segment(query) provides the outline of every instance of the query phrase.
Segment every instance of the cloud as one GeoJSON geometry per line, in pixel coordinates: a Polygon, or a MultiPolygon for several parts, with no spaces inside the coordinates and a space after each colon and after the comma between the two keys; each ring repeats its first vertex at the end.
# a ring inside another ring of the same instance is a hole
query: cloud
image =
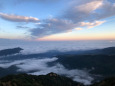
{"type": "Polygon", "coordinates": [[[85,0],[83,4],[83,2],[79,0],[79,3],[77,0],[73,0],[73,2],[71,4],[62,16],[62,17],[73,21],[74,22],[79,22],[87,20],[89,21],[92,20],[91,15],[92,17],[92,13],[93,13],[98,9],[104,4],[103,1],[104,0],[85,0]]]}
{"type": "Polygon", "coordinates": [[[62,65],[58,63],[58,64],[55,65],[51,67],[46,67],[44,68],[40,71],[34,72],[29,74],[37,75],[46,74],[52,72],[62,75],[66,75],[64,76],[69,77],[73,79],[73,80],[84,84],[87,85],[91,84],[91,81],[94,79],[90,76],[91,75],[87,73],[89,72],[83,70],[73,69],[71,70],[67,69],[62,65]]]}
{"type": "Polygon", "coordinates": [[[25,26],[16,26],[19,30],[20,28],[23,29],[21,28],[25,29],[29,29],[29,27],[25,26]]]}
{"type": "MultiPolygon", "coordinates": [[[[90,28],[92,28],[99,25],[103,24],[105,21],[102,20],[105,19],[109,17],[111,17],[115,15],[115,7],[114,0],[83,0],[85,1],[79,0],[69,0],[71,1],[66,1],[70,3],[69,4],[65,3],[67,4],[67,8],[65,9],[63,13],[58,16],[56,16],[52,18],[43,20],[39,20],[38,18],[31,17],[21,16],[10,14],[0,13],[0,17],[3,19],[14,22],[34,22],[39,23],[36,26],[36,28],[30,29],[29,32],[33,39],[34,36],[35,38],[42,37],[55,34],[61,33],[65,33],[79,27],[81,28],[85,27],[90,28]]],[[[53,2],[53,0],[14,0],[17,2],[25,2],[36,1],[45,3],[46,2],[53,2]]],[[[17,28],[27,28],[26,27],[20,27],[17,28]]],[[[58,0],[54,0],[56,1],[58,0]]]]}
{"type": "Polygon", "coordinates": [[[79,24],[83,27],[94,28],[92,27],[98,26],[106,22],[104,21],[97,21],[93,22],[82,22],[79,24]]]}
{"type": "Polygon", "coordinates": [[[8,21],[17,22],[36,22],[41,21],[37,18],[33,17],[22,16],[11,14],[0,13],[0,18],[1,18],[8,21]]]}
{"type": "Polygon", "coordinates": [[[93,1],[79,6],[77,6],[74,8],[81,12],[85,13],[89,13],[96,10],[97,9],[101,6],[102,6],[103,2],[103,0],[97,0],[99,1],[95,0],[93,1]]]}
{"type": "Polygon", "coordinates": [[[81,28],[83,27],[92,28],[99,25],[103,24],[105,21],[100,20],[103,19],[104,19],[115,15],[115,5],[112,3],[106,0],[84,0],[84,2],[83,2],[79,0],[72,0],[68,6],[68,7],[64,12],[62,15],[49,19],[43,20],[42,23],[40,23],[37,27],[32,29],[33,30],[30,30],[31,35],[37,37],[41,37],[50,35],[55,34],[67,32],[72,30],[73,29],[80,27],[81,28]]]}
{"type": "Polygon", "coordinates": [[[77,26],[77,24],[75,24],[71,21],[62,19],[52,18],[53,19],[49,19],[45,20],[45,23],[40,24],[39,23],[38,28],[35,28],[31,30],[31,34],[34,36],[39,36],[40,37],[49,35],[59,33],[67,32],[73,29],[74,29],[75,26],[77,26]]]}
{"type": "Polygon", "coordinates": [[[82,28],[74,28],[77,30],[82,30],[82,28]]]}
{"type": "Polygon", "coordinates": [[[3,6],[1,2],[0,3],[0,10],[4,9],[3,8],[3,6]]]}
{"type": "Polygon", "coordinates": [[[56,2],[58,2],[58,0],[12,0],[13,4],[18,5],[19,4],[31,2],[29,3],[33,2],[32,3],[34,2],[37,3],[41,3],[50,4],[56,2]]]}
{"type": "Polygon", "coordinates": [[[27,2],[31,1],[34,2],[32,1],[44,2],[54,1],[58,1],[56,0],[14,0],[17,2],[27,2]]]}
{"type": "Polygon", "coordinates": [[[107,0],[114,3],[115,3],[115,0],[107,0]]]}
{"type": "Polygon", "coordinates": [[[95,17],[95,19],[102,19],[107,18],[113,16],[115,16],[115,4],[113,3],[111,3],[107,1],[104,2],[104,3],[98,11],[98,12],[93,14],[95,17]]]}
{"type": "Polygon", "coordinates": [[[1,61],[0,67],[5,68],[7,68],[13,65],[14,65],[19,69],[16,71],[21,72],[26,72],[30,74],[37,75],[44,75],[49,73],[52,72],[62,75],[66,75],[66,76],[71,78],[75,81],[76,81],[86,84],[86,85],[91,84],[91,82],[93,79],[87,71],[75,69],[70,70],[65,68],[62,64],[58,63],[54,64],[56,65],[50,66],[46,63],[52,62],[57,60],[59,58],[54,57],[52,58],[48,58],[36,59],[32,59],[18,60],[11,62],[5,61],[1,61]],[[32,72],[33,71],[35,72],[32,72]]]}

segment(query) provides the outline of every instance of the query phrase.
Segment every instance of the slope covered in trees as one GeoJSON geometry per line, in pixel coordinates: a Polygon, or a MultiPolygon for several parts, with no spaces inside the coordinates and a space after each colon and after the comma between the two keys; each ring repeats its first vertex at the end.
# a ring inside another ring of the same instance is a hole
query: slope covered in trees
{"type": "Polygon", "coordinates": [[[22,74],[16,75],[11,75],[4,77],[0,79],[0,86],[83,86],[83,85],[77,82],[73,81],[69,78],[57,75],[58,74],[52,73],[50,73],[46,75],[41,75],[37,76],[33,75],[22,74]]]}

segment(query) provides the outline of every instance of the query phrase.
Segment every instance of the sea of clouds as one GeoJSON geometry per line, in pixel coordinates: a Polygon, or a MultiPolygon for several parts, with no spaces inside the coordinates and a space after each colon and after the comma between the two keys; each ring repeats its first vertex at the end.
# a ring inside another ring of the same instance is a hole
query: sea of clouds
{"type": "Polygon", "coordinates": [[[91,82],[93,79],[88,72],[89,71],[74,69],[70,70],[66,68],[61,64],[59,63],[54,64],[56,65],[50,66],[46,63],[52,62],[57,60],[59,58],[54,57],[52,58],[51,58],[35,59],[36,58],[32,59],[18,60],[16,60],[12,62],[13,61],[8,61],[4,60],[0,62],[0,67],[3,68],[8,68],[15,65],[18,69],[15,71],[21,72],[25,72],[29,74],[36,75],[45,75],[51,72],[52,72],[62,75],[66,75],[66,76],[71,78],[75,81],[83,83],[86,85],[91,84],[91,82]],[[33,71],[35,72],[32,72],[33,71]]]}
{"type": "Polygon", "coordinates": [[[57,50],[61,52],[81,50],[86,50],[95,49],[99,49],[109,47],[115,46],[115,42],[114,40],[110,41],[111,40],[100,41],[102,40],[98,41],[90,41],[92,40],[88,41],[36,41],[38,42],[32,41],[34,42],[30,41],[26,41],[14,40],[6,40],[0,39],[0,50],[10,48],[20,47],[24,49],[22,52],[23,54],[27,54],[30,53],[28,54],[35,53],[42,53],[52,50],[57,50]]]}
{"type": "MultiPolygon", "coordinates": [[[[8,58],[2,59],[1,58],[5,58],[4,57],[0,57],[0,62],[0,68],[2,68],[6,69],[12,66],[16,66],[17,67],[16,71],[19,72],[25,72],[29,74],[38,75],[44,74],[43,75],[53,72],[62,75],[66,75],[66,76],[71,78],[75,81],[83,83],[87,85],[91,83],[94,79],[90,73],[86,70],[72,69],[71,70],[66,68],[61,64],[60,63],[56,63],[52,66],[49,66],[48,63],[53,62],[58,60],[58,58],[54,57],[34,58],[21,58],[17,60],[16,59],[12,60],[6,59],[8,58]]],[[[52,42],[54,41],[46,42],[34,42],[20,41],[16,41],[8,40],[10,41],[8,41],[4,40],[0,41],[0,50],[9,48],[20,47],[24,49],[21,53],[24,54],[42,53],[52,50],[57,50],[61,52],[71,51],[78,50],[98,49],[103,48],[115,46],[115,41],[68,41],[52,42]]]]}

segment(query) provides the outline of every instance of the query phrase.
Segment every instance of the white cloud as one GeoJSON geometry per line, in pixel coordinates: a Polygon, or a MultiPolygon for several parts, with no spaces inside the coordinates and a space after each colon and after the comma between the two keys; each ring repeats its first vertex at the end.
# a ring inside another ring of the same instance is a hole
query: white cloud
{"type": "Polygon", "coordinates": [[[55,58],[49,58],[37,59],[33,59],[17,60],[12,62],[8,62],[8,61],[1,62],[0,67],[5,68],[7,68],[13,65],[14,65],[19,68],[17,71],[24,72],[26,72],[30,74],[36,75],[44,75],[49,73],[52,72],[63,75],[66,75],[68,77],[73,78],[74,81],[80,82],[85,84],[87,85],[92,83],[90,82],[94,79],[89,75],[88,71],[75,69],[70,70],[65,68],[64,66],[58,63],[56,63],[56,64],[52,66],[48,66],[48,64],[46,63],[52,62],[57,60],[59,58],[53,57],[55,58]],[[30,73],[30,71],[35,71],[37,72],[32,72],[30,73]]]}
{"type": "Polygon", "coordinates": [[[73,29],[74,29],[75,26],[77,26],[77,24],[75,24],[71,21],[62,19],[54,18],[50,19],[46,19],[45,22],[46,23],[39,24],[38,27],[31,30],[31,34],[34,36],[40,37],[54,34],[59,33],[67,32],[73,29]]]}
{"type": "Polygon", "coordinates": [[[74,28],[77,30],[82,30],[82,28],[74,28]]]}
{"type": "Polygon", "coordinates": [[[91,15],[94,15],[95,19],[99,19],[97,20],[107,18],[113,16],[115,16],[115,7],[114,3],[109,2],[105,0],[104,3],[98,11],[98,12],[91,15]]]}
{"type": "Polygon", "coordinates": [[[80,26],[85,27],[92,28],[96,26],[98,26],[106,22],[104,21],[96,21],[94,22],[82,22],[81,21],[80,26]]]}
{"type": "Polygon", "coordinates": [[[54,34],[66,32],[71,31],[71,30],[79,27],[83,28],[82,27],[92,28],[96,26],[98,26],[104,23],[105,21],[100,20],[103,19],[104,19],[115,15],[115,5],[110,2],[109,2],[106,0],[84,0],[84,2],[83,2],[79,0],[75,1],[77,0],[73,0],[69,2],[71,3],[68,8],[68,10],[67,8],[65,12],[64,10],[64,14],[55,18],[47,19],[45,21],[44,20],[42,25],[42,23],[37,26],[39,27],[32,29],[34,30],[30,30],[32,36],[41,37],[54,34]]]}
{"type": "Polygon", "coordinates": [[[93,0],[95,1],[92,0],[92,1],[79,6],[76,6],[76,9],[82,12],[89,13],[97,9],[101,6],[102,6],[103,2],[103,0],[93,0]]]}
{"type": "MultiPolygon", "coordinates": [[[[101,19],[105,19],[109,17],[111,17],[115,15],[115,4],[111,2],[113,2],[113,0],[83,0],[85,1],[79,0],[69,0],[71,1],[66,1],[69,2],[69,5],[66,3],[67,5],[67,7],[63,13],[59,16],[57,16],[53,18],[52,17],[49,19],[41,20],[41,22],[37,22],[40,21],[38,18],[23,16],[14,15],[10,14],[0,13],[0,17],[3,19],[10,21],[17,22],[36,22],[36,28],[34,28],[30,30],[29,31],[30,36],[32,36],[32,38],[36,38],[51,35],[71,31],[76,28],[81,27],[81,28],[84,27],[92,28],[99,25],[103,24],[106,21],[102,21],[101,19]]],[[[39,1],[45,3],[43,2],[47,2],[51,1],[52,3],[52,0],[33,0],[35,1],[39,1]]],[[[32,0],[22,0],[20,1],[23,2],[34,1],[32,0]]],[[[15,0],[18,2],[21,0],[19,0],[15,0]]]]}
{"type": "Polygon", "coordinates": [[[22,16],[11,14],[0,13],[0,17],[3,19],[14,22],[36,22],[41,21],[37,18],[33,17],[22,16]]]}

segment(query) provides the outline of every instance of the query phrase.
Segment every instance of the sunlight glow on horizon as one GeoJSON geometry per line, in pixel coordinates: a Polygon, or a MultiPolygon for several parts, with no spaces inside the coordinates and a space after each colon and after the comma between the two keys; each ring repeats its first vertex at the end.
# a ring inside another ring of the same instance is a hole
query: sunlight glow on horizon
{"type": "Polygon", "coordinates": [[[85,0],[84,4],[82,0],[56,0],[53,1],[51,0],[25,0],[10,0],[10,2],[4,0],[0,0],[0,38],[7,39],[32,40],[35,41],[37,40],[40,41],[63,41],[70,40],[68,41],[75,40],[115,40],[115,28],[114,30],[115,24],[115,2],[110,0],[85,0]]]}
{"type": "Polygon", "coordinates": [[[115,34],[113,33],[112,35],[111,33],[107,34],[96,34],[92,33],[94,34],[93,36],[91,32],[91,34],[84,35],[80,34],[82,35],[78,34],[74,35],[70,33],[63,33],[65,34],[60,34],[48,36],[36,39],[39,41],[67,41],[80,40],[115,40],[115,34]]]}

